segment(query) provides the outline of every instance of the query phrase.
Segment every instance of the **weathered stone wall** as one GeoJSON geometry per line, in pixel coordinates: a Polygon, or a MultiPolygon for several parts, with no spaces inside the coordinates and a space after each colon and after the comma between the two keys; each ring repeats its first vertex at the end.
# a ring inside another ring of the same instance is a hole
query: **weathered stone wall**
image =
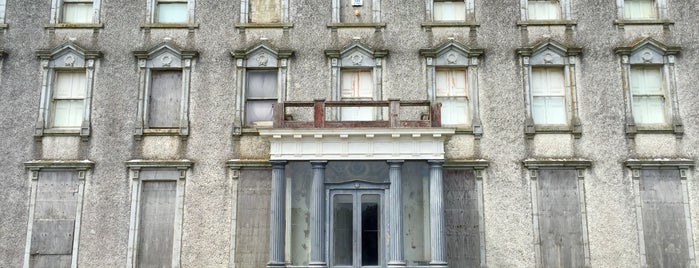
{"type": "MultiPolygon", "coordinates": [[[[584,179],[592,267],[637,267],[640,261],[633,183],[622,161],[632,158],[686,158],[699,161],[699,92],[695,89],[699,59],[699,10],[692,0],[669,0],[669,18],[676,23],[665,30],[662,25],[615,27],[616,9],[615,1],[572,1],[572,17],[578,24],[569,32],[562,26],[529,26],[526,30],[515,26],[520,16],[519,1],[475,1],[478,26],[473,33],[469,28],[422,28],[426,4],[420,0],[381,0],[381,20],[388,26],[378,33],[374,28],[332,30],[325,25],[331,22],[331,1],[290,0],[290,29],[248,29],[241,33],[234,27],[239,19],[239,1],[197,1],[195,15],[196,29],[142,29],[138,26],[146,20],[146,1],[102,1],[101,15],[102,29],[44,29],[49,20],[50,1],[7,0],[6,23],[10,26],[0,34],[0,47],[5,50],[0,77],[0,156],[0,203],[0,263],[8,268],[22,266],[29,208],[30,182],[23,163],[32,160],[61,160],[88,159],[96,163],[90,180],[86,180],[78,264],[82,267],[121,267],[126,263],[131,197],[130,183],[124,162],[133,159],[188,159],[196,163],[186,181],[182,257],[183,267],[228,267],[230,258],[232,213],[234,186],[224,162],[231,159],[268,159],[268,143],[258,136],[232,137],[236,89],[235,65],[229,51],[250,47],[264,38],[274,46],[295,51],[289,65],[287,100],[330,99],[330,63],[322,52],[326,49],[340,49],[357,37],[370,47],[390,51],[383,64],[383,98],[426,99],[426,65],[418,50],[432,48],[452,38],[470,47],[486,49],[479,65],[480,110],[484,133],[480,141],[464,133],[450,138],[445,145],[449,159],[485,159],[491,161],[483,177],[487,265],[493,267],[534,267],[535,259],[530,182],[521,160],[532,158],[581,158],[593,161],[584,179]],[[683,48],[676,61],[678,103],[686,134],[679,140],[670,134],[639,134],[634,141],[624,137],[624,104],[620,60],[612,50],[645,36],[683,48]],[[583,132],[579,140],[566,135],[538,134],[530,141],[524,135],[525,114],[522,69],[515,49],[549,37],[562,43],[584,48],[578,64],[577,93],[583,132]],[[92,134],[86,143],[75,137],[46,137],[36,143],[32,135],[38,112],[41,83],[41,65],[34,52],[39,49],[49,49],[72,39],[79,46],[104,53],[97,63],[92,104],[92,134]],[[135,141],[132,133],[137,123],[138,67],[132,51],[148,49],[167,38],[180,47],[200,52],[192,67],[190,102],[190,136],[186,141],[161,136],[135,141]]],[[[699,241],[699,198],[698,169],[693,169],[687,180],[695,246],[699,241]]]]}

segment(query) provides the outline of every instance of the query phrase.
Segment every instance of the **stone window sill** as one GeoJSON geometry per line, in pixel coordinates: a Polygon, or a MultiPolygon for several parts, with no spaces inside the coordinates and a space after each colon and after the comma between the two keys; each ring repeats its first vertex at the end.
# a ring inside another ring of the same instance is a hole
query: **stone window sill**
{"type": "Polygon", "coordinates": [[[534,26],[564,26],[568,29],[570,29],[575,26],[577,25],[577,21],[573,20],[527,20],[523,21],[517,21],[517,26],[523,27],[534,26]]]}
{"type": "Polygon", "coordinates": [[[0,29],[6,29],[8,28],[8,24],[4,23],[0,23],[0,29]]]}
{"type": "Polygon", "coordinates": [[[59,135],[74,136],[78,136],[80,133],[80,128],[48,128],[50,129],[45,129],[43,132],[44,135],[59,135]]]}
{"type": "Polygon", "coordinates": [[[476,28],[481,26],[479,24],[472,21],[426,21],[422,23],[421,22],[421,26],[426,29],[429,29],[437,27],[450,27],[457,28],[461,27],[476,28]]]}
{"type": "Polygon", "coordinates": [[[157,129],[151,128],[149,129],[144,129],[143,131],[143,135],[159,136],[172,135],[179,135],[180,128],[159,128],[157,129]]]}
{"type": "Polygon", "coordinates": [[[104,27],[104,23],[94,23],[84,24],[64,23],[59,23],[55,24],[49,24],[44,27],[47,29],[65,28],[68,29],[100,29],[104,27]]]}
{"type": "Polygon", "coordinates": [[[613,22],[616,26],[622,27],[626,25],[661,25],[665,28],[669,28],[670,25],[674,25],[674,22],[670,20],[662,19],[645,19],[641,20],[625,19],[618,19],[613,22]]]}
{"type": "Polygon", "coordinates": [[[331,23],[327,25],[327,27],[332,29],[343,28],[369,28],[382,29],[386,27],[386,23],[331,23]]]}
{"type": "Polygon", "coordinates": [[[198,28],[200,24],[186,23],[146,23],[140,25],[140,28],[145,30],[156,29],[188,29],[191,31],[198,28]]]}
{"type": "Polygon", "coordinates": [[[579,125],[575,128],[568,125],[536,125],[534,126],[528,126],[525,134],[526,134],[528,138],[533,138],[537,134],[572,134],[576,139],[580,137],[582,133],[579,125]]]}
{"type": "Polygon", "coordinates": [[[247,29],[264,28],[277,28],[284,29],[293,28],[293,23],[240,23],[235,25],[235,28],[237,28],[241,30],[247,29]]]}

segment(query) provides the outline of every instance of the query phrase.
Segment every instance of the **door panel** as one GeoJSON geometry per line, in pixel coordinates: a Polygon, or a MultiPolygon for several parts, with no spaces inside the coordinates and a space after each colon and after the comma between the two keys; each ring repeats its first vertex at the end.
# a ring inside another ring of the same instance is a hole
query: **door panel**
{"type": "Polygon", "coordinates": [[[330,197],[330,239],[330,267],[339,268],[359,268],[382,267],[383,245],[382,237],[383,215],[382,205],[383,201],[383,190],[330,190],[330,197]]]}

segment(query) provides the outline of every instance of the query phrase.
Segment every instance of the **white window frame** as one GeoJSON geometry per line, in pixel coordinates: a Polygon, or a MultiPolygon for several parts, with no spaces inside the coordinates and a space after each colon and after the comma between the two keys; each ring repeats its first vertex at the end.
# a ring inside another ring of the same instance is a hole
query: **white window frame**
{"type": "Polygon", "coordinates": [[[425,0],[426,11],[426,15],[427,21],[436,22],[454,22],[475,21],[475,0],[425,0]],[[435,19],[434,15],[435,11],[435,2],[464,2],[464,20],[439,20],[435,19]]]}
{"type": "Polygon", "coordinates": [[[64,5],[69,2],[74,3],[84,3],[93,2],[92,17],[91,22],[87,23],[81,23],[78,25],[91,24],[100,24],[100,16],[101,0],[52,0],[51,5],[50,24],[74,24],[76,23],[64,22],[63,19],[64,5]]]}
{"type": "Polygon", "coordinates": [[[129,268],[137,267],[138,241],[140,219],[141,195],[143,181],[139,174],[143,170],[177,170],[180,176],[176,180],[177,185],[175,201],[175,213],[174,226],[172,263],[173,267],[180,267],[180,256],[182,245],[182,231],[184,208],[184,198],[186,179],[191,176],[191,170],[193,162],[186,160],[158,161],[157,160],[131,160],[126,162],[131,182],[131,205],[129,235],[126,267],[129,268]]]}
{"type": "MultiPolygon", "coordinates": [[[[364,69],[371,70],[373,80],[374,100],[382,100],[382,59],[388,55],[388,50],[373,50],[358,42],[355,42],[340,50],[326,50],[325,53],[330,61],[331,75],[331,99],[335,101],[342,101],[341,89],[342,91],[342,69],[364,69]]],[[[330,117],[334,120],[340,120],[340,109],[331,109],[330,117]]],[[[374,120],[382,120],[384,113],[374,111],[374,120]]]]}
{"type": "Polygon", "coordinates": [[[137,122],[134,135],[137,140],[140,140],[143,135],[180,135],[184,140],[189,134],[189,99],[191,84],[191,70],[198,52],[187,50],[182,50],[170,43],[161,43],[146,51],[133,51],[138,61],[139,71],[139,92],[137,122]],[[149,108],[148,106],[149,100],[151,73],[152,69],[159,70],[182,70],[182,87],[179,114],[179,126],[163,129],[156,129],[150,128],[148,124],[149,108]]]}
{"type": "Polygon", "coordinates": [[[562,21],[571,20],[571,3],[570,5],[571,0],[551,0],[554,1],[558,1],[559,3],[560,19],[547,19],[543,20],[531,19],[529,17],[529,1],[533,0],[520,0],[521,14],[521,18],[520,16],[521,21],[562,21]]]}
{"type": "Polygon", "coordinates": [[[625,11],[625,2],[629,0],[617,0],[617,15],[620,20],[627,20],[632,21],[636,20],[638,21],[659,20],[663,20],[667,19],[668,15],[668,0],[652,0],[655,11],[655,17],[649,18],[632,18],[627,15],[625,11]]]}
{"type": "Polygon", "coordinates": [[[649,37],[626,47],[619,47],[614,50],[620,57],[624,95],[626,104],[626,124],[625,129],[628,138],[633,138],[638,133],[674,133],[678,139],[683,136],[684,130],[681,118],[679,112],[679,101],[677,95],[677,89],[675,63],[675,57],[680,51],[680,47],[675,47],[667,46],[649,37]],[[665,124],[637,124],[633,114],[633,95],[631,91],[630,82],[631,70],[633,66],[661,66],[662,73],[663,92],[665,99],[665,124]]]}
{"type": "MultiPolygon", "coordinates": [[[[286,99],[288,67],[289,59],[293,54],[292,50],[278,49],[274,48],[267,44],[258,44],[246,49],[237,50],[230,52],[236,62],[236,87],[238,88],[236,98],[236,105],[233,134],[238,135],[242,134],[244,128],[249,128],[252,126],[246,126],[246,114],[245,109],[247,102],[246,89],[247,91],[247,74],[248,70],[277,70],[277,103],[283,103],[286,99]]],[[[273,114],[273,118],[277,116],[273,114]]]]}
{"type": "Polygon", "coordinates": [[[520,57],[520,63],[522,67],[525,101],[526,119],[525,124],[525,133],[528,138],[533,138],[534,134],[547,132],[560,133],[571,133],[575,138],[579,138],[582,132],[582,127],[579,120],[577,100],[577,71],[576,64],[582,49],[571,47],[567,47],[553,40],[545,40],[532,47],[519,48],[517,51],[520,57]],[[538,67],[553,67],[562,68],[565,82],[564,90],[565,88],[566,123],[559,125],[540,125],[534,123],[533,116],[532,69],[538,67]]]}
{"type": "Polygon", "coordinates": [[[446,127],[455,127],[459,130],[473,133],[476,138],[480,138],[483,133],[480,117],[479,104],[478,71],[479,57],[483,54],[483,49],[471,49],[456,41],[451,40],[433,49],[424,49],[419,52],[425,59],[425,64],[427,76],[427,96],[430,101],[437,102],[436,81],[436,71],[439,69],[456,69],[465,70],[467,77],[467,94],[466,99],[468,108],[467,121],[466,125],[442,125],[446,127]]]}
{"type": "Polygon", "coordinates": [[[28,179],[30,182],[31,193],[29,201],[29,209],[25,247],[24,255],[23,268],[30,268],[30,263],[31,247],[35,206],[36,205],[39,175],[40,172],[63,171],[73,171],[77,172],[78,181],[78,185],[75,220],[75,225],[73,233],[73,237],[71,263],[71,268],[78,268],[78,255],[80,236],[82,211],[85,185],[85,180],[92,180],[92,170],[94,166],[94,162],[88,160],[74,161],[40,161],[31,161],[23,163],[29,172],[28,179]]]}
{"type": "MultiPolygon", "coordinates": [[[[249,24],[259,24],[261,23],[251,22],[250,19],[251,5],[253,0],[241,0],[241,8],[240,19],[239,23],[244,25],[249,24]]],[[[279,13],[280,22],[279,24],[289,23],[289,0],[276,0],[280,2],[280,15],[279,13]]]]}
{"type": "Polygon", "coordinates": [[[96,67],[98,62],[97,59],[101,57],[101,52],[85,50],[70,42],[69,42],[50,50],[41,50],[37,51],[37,55],[41,61],[42,71],[42,77],[41,96],[39,109],[39,113],[35,127],[34,136],[39,138],[47,134],[57,134],[80,135],[84,141],[89,137],[91,130],[90,124],[92,92],[94,87],[94,76],[96,67]],[[82,123],[79,128],[54,128],[51,126],[52,106],[52,95],[55,90],[55,81],[56,72],[62,70],[84,70],[86,77],[86,89],[83,110],[82,123]]]}
{"type": "Polygon", "coordinates": [[[193,24],[195,20],[195,0],[147,0],[147,22],[151,24],[160,25],[186,25],[193,24]],[[173,3],[187,3],[187,7],[188,15],[186,22],[180,23],[162,23],[158,22],[158,2],[173,3]]]}
{"type": "MultiPolygon", "coordinates": [[[[342,4],[341,1],[350,1],[348,0],[332,0],[332,15],[331,22],[334,24],[351,24],[353,23],[341,22],[341,8],[342,4]]],[[[381,23],[381,0],[363,0],[366,1],[372,1],[372,24],[376,24],[378,28],[381,23]]]]}

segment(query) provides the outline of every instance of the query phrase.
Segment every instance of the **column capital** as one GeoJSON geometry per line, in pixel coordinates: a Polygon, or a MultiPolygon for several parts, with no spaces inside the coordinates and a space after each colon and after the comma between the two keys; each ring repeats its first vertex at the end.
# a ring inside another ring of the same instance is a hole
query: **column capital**
{"type": "Polygon", "coordinates": [[[326,160],[311,160],[313,161],[309,161],[313,167],[314,168],[323,168],[327,165],[328,161],[326,160]]]}
{"type": "Polygon", "coordinates": [[[277,168],[281,167],[283,168],[288,162],[289,161],[283,160],[271,160],[269,161],[273,168],[277,168]]]}
{"type": "Polygon", "coordinates": [[[406,161],[402,160],[387,160],[387,163],[392,164],[402,164],[406,161]]]}
{"type": "Polygon", "coordinates": [[[441,167],[446,162],[443,160],[427,160],[428,164],[432,167],[436,167],[437,166],[441,167]]]}

